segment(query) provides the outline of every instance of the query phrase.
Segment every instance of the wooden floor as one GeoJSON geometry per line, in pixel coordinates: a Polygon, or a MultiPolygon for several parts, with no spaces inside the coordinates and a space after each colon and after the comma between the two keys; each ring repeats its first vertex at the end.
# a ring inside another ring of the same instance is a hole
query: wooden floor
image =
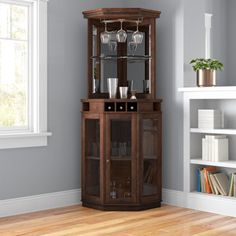
{"type": "Polygon", "coordinates": [[[164,206],[160,208],[137,212],[109,212],[99,211],[78,206],[40,212],[5,218],[0,218],[0,236],[26,235],[35,236],[41,235],[48,236],[98,236],[96,235],[104,236],[108,235],[117,236],[130,236],[134,235],[141,236],[153,236],[157,235],[164,236],[186,236],[190,235],[211,236],[219,235],[223,236],[230,235],[236,235],[236,218],[228,217],[202,212],[169,206],[164,206]]]}

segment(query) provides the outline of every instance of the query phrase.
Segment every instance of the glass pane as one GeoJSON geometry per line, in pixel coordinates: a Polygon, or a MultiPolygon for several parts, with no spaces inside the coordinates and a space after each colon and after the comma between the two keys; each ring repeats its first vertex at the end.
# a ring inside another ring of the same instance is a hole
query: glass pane
{"type": "MultiPolygon", "coordinates": [[[[107,83],[107,78],[117,78],[117,60],[113,59],[109,60],[102,60],[100,61],[101,65],[101,74],[100,72],[101,80],[101,92],[108,92],[107,83]]],[[[102,44],[101,42],[101,55],[102,57],[106,56],[109,57],[116,56],[117,54],[117,42],[115,41],[114,34],[110,34],[112,35],[112,38],[109,44],[102,44]]]]}
{"type": "Polygon", "coordinates": [[[22,6],[12,5],[11,7],[11,11],[12,31],[12,38],[15,39],[23,40],[27,40],[28,36],[28,7],[22,6]]]}
{"type": "Polygon", "coordinates": [[[116,199],[126,201],[131,199],[132,195],[131,180],[132,175],[131,148],[131,142],[132,144],[131,135],[131,120],[112,120],[111,123],[111,154],[110,177],[110,200],[115,200],[116,199]]]}
{"type": "MultiPolygon", "coordinates": [[[[128,60],[127,67],[127,79],[129,80],[133,80],[133,89],[140,93],[150,93],[149,78],[149,64],[150,60],[138,59],[134,59],[136,60],[128,60]]],[[[145,47],[145,34],[146,33],[142,32],[143,36],[143,39],[141,44],[135,44],[132,39],[132,36],[133,32],[128,32],[127,41],[127,51],[128,55],[133,56],[138,56],[142,58],[142,56],[148,56],[149,53],[146,52],[145,47]]]]}
{"type": "Polygon", "coordinates": [[[124,159],[131,159],[131,121],[129,120],[112,120],[111,123],[111,159],[115,158],[124,159]]]}
{"type": "Polygon", "coordinates": [[[0,37],[5,38],[10,38],[10,21],[11,23],[10,14],[10,5],[8,4],[0,3],[0,37]]]}
{"type": "Polygon", "coordinates": [[[147,196],[149,195],[153,195],[157,194],[157,163],[157,158],[158,132],[158,120],[150,119],[144,119],[143,122],[143,128],[142,126],[143,133],[142,140],[143,162],[143,195],[147,196]]]}
{"type": "Polygon", "coordinates": [[[153,195],[157,194],[157,164],[155,160],[151,160],[146,159],[146,161],[144,158],[143,169],[143,195],[146,196],[153,195]]]}
{"type": "Polygon", "coordinates": [[[5,128],[10,127],[24,127],[28,126],[28,82],[29,84],[28,75],[28,46],[26,42],[15,41],[11,40],[6,40],[0,39],[0,126],[5,128]]]}
{"type": "Polygon", "coordinates": [[[86,121],[86,140],[86,146],[85,144],[86,150],[85,149],[86,154],[86,157],[95,157],[99,159],[100,157],[100,124],[99,120],[95,119],[89,119],[87,120],[86,121]]]}
{"type": "Polygon", "coordinates": [[[26,6],[22,6],[11,4],[4,3],[0,3],[0,37],[3,38],[23,40],[27,40],[28,36],[28,14],[29,8],[26,6]]]}
{"type": "Polygon", "coordinates": [[[85,176],[86,180],[86,194],[96,196],[100,196],[100,123],[98,119],[87,119],[85,123],[85,128],[86,132],[85,137],[85,152],[86,164],[85,162],[86,174],[85,176]]]}

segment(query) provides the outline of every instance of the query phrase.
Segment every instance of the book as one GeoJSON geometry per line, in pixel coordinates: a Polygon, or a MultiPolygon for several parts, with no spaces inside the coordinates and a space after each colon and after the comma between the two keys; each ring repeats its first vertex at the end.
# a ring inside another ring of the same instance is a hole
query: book
{"type": "Polygon", "coordinates": [[[228,156],[228,139],[226,138],[217,138],[213,140],[214,159],[214,161],[227,161],[229,159],[228,156]]]}
{"type": "Polygon", "coordinates": [[[215,189],[214,189],[212,181],[210,177],[210,173],[208,171],[208,180],[211,188],[212,194],[216,194],[215,189]]]}
{"type": "Polygon", "coordinates": [[[229,193],[229,181],[227,176],[225,175],[227,174],[221,173],[218,173],[214,174],[214,176],[220,188],[219,189],[220,193],[225,196],[227,196],[229,193]]]}
{"type": "Polygon", "coordinates": [[[197,170],[197,191],[200,192],[201,192],[201,180],[200,171],[202,170],[198,169],[197,170]]]}
{"type": "Polygon", "coordinates": [[[206,138],[202,138],[202,160],[207,161],[208,161],[208,140],[206,138]]]}
{"type": "Polygon", "coordinates": [[[212,190],[209,182],[208,175],[209,172],[214,172],[216,171],[216,167],[206,167],[204,168],[203,169],[204,175],[205,189],[206,193],[212,193],[212,190]]]}
{"type": "Polygon", "coordinates": [[[214,191],[216,195],[219,195],[220,193],[218,190],[218,185],[215,179],[214,174],[209,174],[210,176],[211,181],[213,185],[214,191]]]}
{"type": "Polygon", "coordinates": [[[230,182],[229,194],[227,195],[233,197],[234,195],[234,175],[236,174],[232,173],[231,175],[230,182]]]}
{"type": "Polygon", "coordinates": [[[201,192],[204,193],[206,192],[205,187],[204,174],[204,170],[202,170],[200,171],[201,185],[201,192]]]}
{"type": "Polygon", "coordinates": [[[234,174],[234,188],[233,186],[234,190],[234,195],[232,196],[236,197],[236,174],[234,174]]]}

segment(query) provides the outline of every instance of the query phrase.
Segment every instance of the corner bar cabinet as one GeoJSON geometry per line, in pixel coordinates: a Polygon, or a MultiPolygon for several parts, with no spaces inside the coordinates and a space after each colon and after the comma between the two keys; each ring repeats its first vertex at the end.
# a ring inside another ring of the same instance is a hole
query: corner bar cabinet
{"type": "Polygon", "coordinates": [[[159,11],[135,8],[114,8],[110,9],[99,9],[82,12],[88,20],[88,99],[82,99],[82,205],[104,210],[141,210],[160,206],[161,200],[161,188],[162,129],[161,99],[156,99],[155,95],[156,81],[156,20],[160,15],[159,11]],[[109,99],[106,89],[106,76],[117,77],[119,86],[125,86],[129,80],[133,80],[137,99],[123,99],[109,99]],[[108,30],[114,35],[119,29],[119,19],[124,19],[124,27],[128,36],[126,42],[117,43],[115,50],[108,45],[103,45],[100,41],[100,35],[104,30],[104,20],[109,21],[108,30]],[[144,34],[144,42],[137,51],[129,53],[129,33],[132,34],[136,29],[134,23],[138,19],[140,23],[139,30],[144,34]],[[142,88],[143,80],[148,80],[150,86],[148,92],[142,88]],[[135,78],[133,72],[137,67],[141,69],[138,74],[139,78],[135,78]],[[99,89],[94,89],[95,84],[99,84],[99,89]]]}

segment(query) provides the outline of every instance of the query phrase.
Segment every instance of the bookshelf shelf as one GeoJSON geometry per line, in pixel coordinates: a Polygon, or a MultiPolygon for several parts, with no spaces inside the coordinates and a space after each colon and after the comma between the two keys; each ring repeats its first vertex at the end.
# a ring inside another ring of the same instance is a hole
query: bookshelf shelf
{"type": "Polygon", "coordinates": [[[236,129],[203,129],[195,128],[191,128],[190,131],[192,133],[210,134],[223,134],[232,135],[236,135],[236,129]]]}
{"type": "Polygon", "coordinates": [[[236,170],[236,161],[231,161],[219,162],[203,161],[203,160],[199,158],[200,159],[191,159],[190,162],[192,164],[194,164],[208,166],[223,167],[228,168],[235,168],[236,170]]]}
{"type": "Polygon", "coordinates": [[[236,201],[236,198],[234,197],[229,196],[225,196],[214,194],[203,193],[201,192],[194,191],[192,192],[191,193],[191,194],[195,194],[201,196],[209,197],[218,199],[223,200],[229,200],[236,201]]]}

